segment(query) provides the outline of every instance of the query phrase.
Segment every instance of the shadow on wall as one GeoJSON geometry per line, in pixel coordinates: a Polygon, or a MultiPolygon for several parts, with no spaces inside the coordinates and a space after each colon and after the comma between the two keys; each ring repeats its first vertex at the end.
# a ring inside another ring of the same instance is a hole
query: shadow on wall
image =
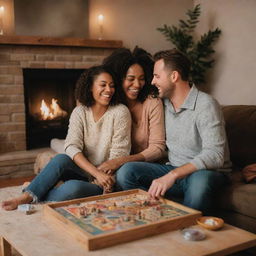
{"type": "Polygon", "coordinates": [[[199,90],[200,89],[205,92],[210,94],[214,91],[214,87],[218,81],[218,76],[216,75],[221,73],[221,71],[219,69],[219,63],[222,62],[223,56],[220,51],[216,51],[214,54],[214,60],[215,60],[213,68],[212,68],[206,72],[206,84],[199,86],[199,90]]]}
{"type": "MultiPolygon", "coordinates": [[[[205,83],[197,86],[200,90],[210,94],[214,91],[214,87],[216,83],[218,80],[217,74],[220,74],[219,67],[219,63],[221,63],[223,57],[221,51],[220,53],[217,46],[222,43],[222,35],[223,31],[221,27],[218,28],[222,31],[222,32],[217,40],[213,44],[213,49],[216,51],[210,57],[210,59],[214,59],[214,63],[212,68],[208,69],[205,74],[205,83]]],[[[216,21],[216,14],[213,10],[208,10],[207,13],[203,12],[202,13],[202,17],[203,15],[207,17],[207,22],[202,22],[206,20],[203,18],[199,24],[199,28],[201,25],[201,30],[205,31],[209,30],[213,30],[217,27],[218,27],[215,21],[216,21]]],[[[201,31],[196,31],[197,35],[199,33],[200,35],[201,31]]]]}
{"type": "Polygon", "coordinates": [[[79,37],[88,38],[88,0],[43,0],[14,0],[15,24],[15,32],[17,35],[40,36],[65,37],[79,37]]]}

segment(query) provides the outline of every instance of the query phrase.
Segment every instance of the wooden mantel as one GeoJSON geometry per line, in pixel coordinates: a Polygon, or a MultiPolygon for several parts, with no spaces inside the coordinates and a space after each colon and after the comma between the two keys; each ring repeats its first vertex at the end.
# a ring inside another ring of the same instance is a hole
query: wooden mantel
{"type": "Polygon", "coordinates": [[[16,36],[18,35],[9,36],[1,35],[0,38],[0,46],[1,44],[10,45],[8,44],[15,45],[35,45],[56,46],[63,46],[80,47],[101,48],[118,48],[123,46],[123,45],[122,41],[118,40],[99,40],[95,39],[75,38],[48,37],[32,36],[16,36]]]}

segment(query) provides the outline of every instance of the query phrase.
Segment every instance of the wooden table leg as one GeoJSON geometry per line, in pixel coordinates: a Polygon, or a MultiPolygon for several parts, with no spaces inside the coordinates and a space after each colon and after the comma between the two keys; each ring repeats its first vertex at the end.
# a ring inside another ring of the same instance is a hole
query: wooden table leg
{"type": "Polygon", "coordinates": [[[0,239],[1,239],[0,254],[0,256],[11,256],[12,254],[11,246],[9,242],[5,239],[3,238],[5,237],[1,237],[0,239]]]}

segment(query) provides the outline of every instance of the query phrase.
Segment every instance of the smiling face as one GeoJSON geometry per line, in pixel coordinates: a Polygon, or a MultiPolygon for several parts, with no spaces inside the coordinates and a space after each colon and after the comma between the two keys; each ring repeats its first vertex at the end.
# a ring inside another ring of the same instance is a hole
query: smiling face
{"type": "Polygon", "coordinates": [[[104,72],[95,77],[91,90],[93,98],[94,98],[96,106],[97,105],[104,106],[108,106],[115,91],[114,83],[111,75],[109,74],[104,72]]]}
{"type": "Polygon", "coordinates": [[[171,76],[172,76],[172,72],[169,70],[165,68],[165,65],[163,59],[159,59],[161,60],[156,61],[154,66],[154,70],[152,84],[157,87],[159,93],[159,97],[162,98],[169,98],[172,94],[174,87],[171,76]]]}
{"type": "Polygon", "coordinates": [[[126,74],[126,76],[123,81],[123,89],[127,99],[130,100],[136,100],[138,96],[139,93],[145,84],[145,77],[143,69],[139,64],[133,64],[128,70],[126,74]]]}

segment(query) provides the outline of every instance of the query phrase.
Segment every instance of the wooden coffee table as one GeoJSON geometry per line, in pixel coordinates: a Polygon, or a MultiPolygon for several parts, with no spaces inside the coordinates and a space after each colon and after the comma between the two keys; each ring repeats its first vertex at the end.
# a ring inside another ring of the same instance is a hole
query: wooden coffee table
{"type": "Polygon", "coordinates": [[[197,225],[193,227],[204,231],[207,236],[205,240],[201,241],[185,241],[180,230],[173,231],[134,241],[90,252],[86,250],[78,241],[64,231],[59,227],[47,222],[42,218],[42,206],[38,204],[36,212],[30,215],[26,215],[21,212],[15,211],[7,212],[0,209],[0,226],[1,250],[2,256],[7,256],[11,255],[11,247],[15,248],[22,256],[43,256],[47,255],[62,256],[70,256],[68,255],[83,256],[89,255],[98,256],[118,256],[123,255],[128,256],[132,255],[149,256],[164,256],[168,255],[179,256],[192,256],[213,255],[217,256],[226,255],[246,249],[251,247],[256,246],[256,235],[246,231],[227,224],[219,231],[209,231],[204,229],[197,225]]]}

